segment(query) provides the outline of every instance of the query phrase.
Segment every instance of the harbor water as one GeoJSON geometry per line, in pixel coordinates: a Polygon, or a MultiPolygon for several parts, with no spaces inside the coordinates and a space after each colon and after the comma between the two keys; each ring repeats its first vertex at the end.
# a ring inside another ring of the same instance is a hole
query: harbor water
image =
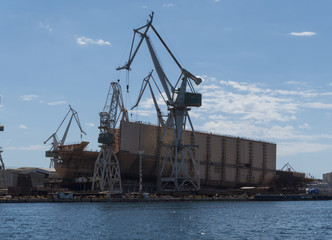
{"type": "Polygon", "coordinates": [[[214,202],[194,201],[192,202],[137,202],[77,203],[10,203],[0,204],[0,239],[173,239],[282,239],[332,239],[332,201],[306,201],[256,202],[252,201],[234,202],[214,202]]]}

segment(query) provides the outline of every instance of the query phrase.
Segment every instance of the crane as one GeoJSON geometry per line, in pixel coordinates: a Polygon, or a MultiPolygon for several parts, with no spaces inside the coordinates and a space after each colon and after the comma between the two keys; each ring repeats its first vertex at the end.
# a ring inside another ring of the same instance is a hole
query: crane
{"type": "Polygon", "coordinates": [[[199,147],[197,138],[191,121],[189,115],[190,107],[201,107],[201,94],[195,92],[192,81],[198,86],[203,80],[195,76],[182,67],[152,24],[154,12],[150,16],[150,18],[144,26],[134,29],[134,33],[128,61],[122,66],[117,68],[117,70],[131,70],[131,65],[143,41],[145,41],[160,82],[165,93],[166,97],[166,103],[168,110],[168,116],[159,141],[162,143],[166,133],[169,128],[173,129],[173,141],[165,145],[166,151],[161,168],[158,161],[159,169],[158,176],[159,180],[158,185],[158,190],[164,191],[199,190],[200,186],[199,153],[199,147]],[[167,77],[158,59],[155,51],[151,43],[150,38],[147,34],[150,28],[155,34],[179,68],[181,73],[175,85],[172,84],[167,77]],[[187,122],[189,123],[192,133],[194,143],[189,145],[184,143],[184,132],[187,122]],[[139,35],[140,39],[135,49],[134,44],[136,35],[139,35]],[[191,91],[186,91],[188,86],[191,91]],[[166,166],[171,166],[171,170],[166,166]]]}
{"type": "Polygon", "coordinates": [[[80,130],[80,132],[86,135],[87,134],[83,131],[79,120],[78,114],[69,104],[69,109],[67,113],[57,129],[44,143],[45,144],[51,139],[53,139],[52,145],[50,150],[46,151],[45,155],[47,156],[45,157],[50,157],[50,163],[49,167],[52,168],[54,167],[54,163],[58,163],[62,161],[57,153],[57,150],[59,150],[60,146],[63,146],[67,137],[73,118],[75,119],[78,126],[80,130]],[[60,141],[59,138],[58,140],[57,134],[59,130],[67,118],[70,113],[71,113],[68,123],[63,136],[60,141]]]}
{"type": "MultiPolygon", "coordinates": [[[[6,181],[5,171],[5,167],[2,157],[1,153],[3,152],[2,147],[0,147],[0,168],[1,174],[3,178],[4,182],[4,185],[7,186],[6,181]]],[[[0,131],[4,131],[4,126],[2,125],[0,125],[0,131]]],[[[1,97],[0,95],[0,99],[1,101],[1,97]]]]}
{"type": "Polygon", "coordinates": [[[117,82],[111,82],[106,99],[103,111],[99,113],[100,117],[100,127],[99,125],[100,133],[98,139],[98,143],[100,143],[100,151],[96,160],[94,169],[94,173],[92,181],[92,190],[98,189],[102,191],[108,191],[112,193],[122,193],[121,177],[120,170],[119,162],[113,148],[115,134],[115,130],[117,123],[122,115],[121,121],[128,121],[128,114],[126,109],[124,105],[122,94],[121,87],[117,82]],[[118,108],[120,109],[120,115],[117,114],[118,108]]]}
{"type": "MultiPolygon", "coordinates": [[[[147,76],[143,79],[139,95],[138,99],[136,103],[131,109],[132,110],[138,106],[140,101],[147,86],[149,86],[150,91],[154,104],[156,110],[159,123],[163,126],[161,127],[165,127],[165,122],[162,116],[162,115],[161,111],[159,107],[155,96],[151,85],[149,80],[150,80],[151,77],[156,86],[161,96],[163,96],[162,95],[152,75],[153,69],[149,74],[148,76],[147,76]]],[[[166,103],[165,99],[164,100],[166,103]]]]}

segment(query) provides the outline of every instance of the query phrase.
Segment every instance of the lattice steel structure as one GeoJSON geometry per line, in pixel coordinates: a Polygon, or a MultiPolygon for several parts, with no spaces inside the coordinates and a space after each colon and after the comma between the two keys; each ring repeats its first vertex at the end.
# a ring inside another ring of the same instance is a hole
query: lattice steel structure
{"type": "MultiPolygon", "coordinates": [[[[7,186],[6,181],[5,171],[5,167],[2,157],[2,153],[3,151],[1,146],[0,148],[0,167],[1,175],[4,181],[5,185],[5,187],[7,186]]],[[[0,131],[4,131],[4,126],[2,125],[0,125],[0,131]]]]}
{"type": "Polygon", "coordinates": [[[119,161],[115,153],[113,148],[114,140],[115,128],[120,117],[117,114],[118,108],[120,108],[122,116],[122,121],[128,121],[128,116],[127,111],[124,106],[122,95],[121,86],[116,82],[112,82],[110,85],[105,104],[103,110],[100,114],[100,127],[99,125],[100,133],[98,139],[98,143],[101,143],[100,148],[100,152],[95,163],[93,179],[92,184],[92,190],[108,191],[112,193],[122,193],[121,177],[119,161]]]}

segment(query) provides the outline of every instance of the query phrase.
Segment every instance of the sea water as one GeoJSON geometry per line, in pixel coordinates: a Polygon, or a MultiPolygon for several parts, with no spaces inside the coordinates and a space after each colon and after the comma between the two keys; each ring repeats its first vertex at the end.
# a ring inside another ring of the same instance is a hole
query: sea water
{"type": "Polygon", "coordinates": [[[124,203],[120,202],[96,203],[10,203],[0,204],[0,239],[321,239],[332,239],[332,201],[265,202],[210,202],[150,202],[124,203]]]}

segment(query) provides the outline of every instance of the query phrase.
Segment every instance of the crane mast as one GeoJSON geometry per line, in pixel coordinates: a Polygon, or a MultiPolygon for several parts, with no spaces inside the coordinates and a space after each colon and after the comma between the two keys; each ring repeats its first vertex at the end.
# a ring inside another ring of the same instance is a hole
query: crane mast
{"type": "MultiPolygon", "coordinates": [[[[3,151],[1,146],[0,148],[0,169],[1,173],[4,183],[5,187],[7,187],[5,172],[5,167],[2,157],[2,155],[1,155],[3,151]]],[[[2,125],[0,125],[0,131],[4,131],[4,126],[2,125]]]]}
{"type": "Polygon", "coordinates": [[[162,145],[166,148],[164,157],[161,166],[158,158],[158,177],[157,181],[159,190],[166,191],[199,190],[200,186],[199,165],[199,147],[196,135],[191,121],[189,115],[190,107],[201,107],[201,94],[194,92],[190,79],[198,86],[202,81],[200,78],[196,77],[182,67],[161,37],[152,24],[153,18],[153,11],[146,25],[134,30],[134,34],[133,41],[128,60],[124,66],[116,68],[118,70],[125,69],[129,71],[132,63],[144,39],[145,40],[155,69],[159,79],[167,98],[168,117],[165,126],[162,131],[158,146],[162,145]],[[151,28],[167,51],[180,69],[181,73],[177,83],[173,86],[167,77],[158,59],[147,32],[151,28]],[[186,124],[189,124],[192,132],[190,144],[185,144],[184,136],[184,132],[186,128],[186,124]],[[164,142],[166,133],[169,129],[173,129],[173,141],[165,144],[164,142]],[[134,52],[132,52],[136,34],[138,34],[141,38],[134,52]],[[187,85],[191,86],[191,92],[187,92],[187,85]]]}
{"type": "Polygon", "coordinates": [[[103,191],[108,191],[112,193],[122,193],[121,177],[120,170],[119,162],[115,153],[113,144],[114,146],[115,129],[121,114],[122,116],[122,121],[128,121],[128,115],[127,111],[124,106],[121,88],[119,84],[113,81],[110,85],[105,104],[102,112],[100,112],[100,127],[99,125],[100,133],[98,139],[98,143],[100,143],[100,151],[96,160],[94,169],[94,173],[92,181],[92,190],[97,189],[103,191]],[[121,112],[119,117],[117,113],[119,108],[121,112]]]}

